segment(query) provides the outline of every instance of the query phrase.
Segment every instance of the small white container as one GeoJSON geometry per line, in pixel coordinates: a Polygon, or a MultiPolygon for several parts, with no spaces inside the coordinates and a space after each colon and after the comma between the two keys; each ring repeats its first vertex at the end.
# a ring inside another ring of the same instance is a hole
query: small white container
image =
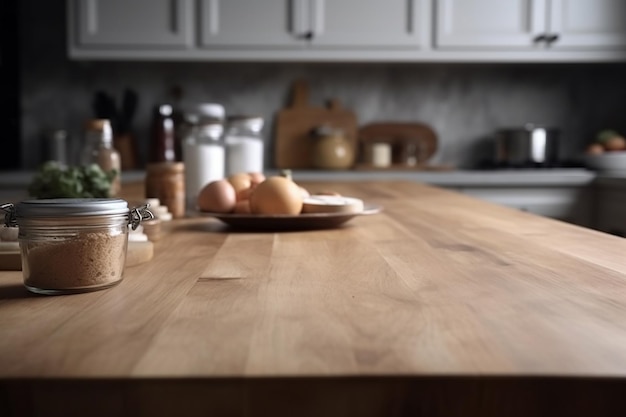
{"type": "Polygon", "coordinates": [[[226,158],[226,175],[228,176],[243,172],[263,172],[264,145],[261,135],[264,122],[262,117],[257,116],[233,116],[228,118],[225,134],[226,158]]]}
{"type": "Polygon", "coordinates": [[[373,143],[371,146],[371,151],[372,165],[376,167],[389,167],[392,162],[392,148],[390,143],[379,142],[381,143],[373,143]]]}
{"type": "Polygon", "coordinates": [[[187,203],[187,209],[194,210],[197,204],[197,197],[201,189],[210,182],[224,178],[226,173],[225,166],[226,161],[224,144],[222,136],[223,132],[223,125],[221,121],[214,119],[200,120],[197,125],[190,130],[189,134],[185,139],[183,143],[183,159],[185,167],[185,192],[187,203]]]}

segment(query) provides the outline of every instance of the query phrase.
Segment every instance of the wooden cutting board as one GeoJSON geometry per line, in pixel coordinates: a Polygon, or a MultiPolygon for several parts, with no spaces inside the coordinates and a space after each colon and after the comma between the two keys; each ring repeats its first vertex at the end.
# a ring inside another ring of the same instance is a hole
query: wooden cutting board
{"type": "Polygon", "coordinates": [[[311,162],[314,139],[311,134],[313,129],[322,125],[326,125],[343,130],[348,141],[356,151],[357,143],[357,120],[355,114],[351,111],[343,108],[337,99],[331,99],[324,108],[309,105],[309,87],[307,81],[299,80],[293,84],[289,106],[278,112],[276,120],[276,131],[274,140],[275,148],[275,167],[282,169],[304,169],[313,167],[311,162]]]}

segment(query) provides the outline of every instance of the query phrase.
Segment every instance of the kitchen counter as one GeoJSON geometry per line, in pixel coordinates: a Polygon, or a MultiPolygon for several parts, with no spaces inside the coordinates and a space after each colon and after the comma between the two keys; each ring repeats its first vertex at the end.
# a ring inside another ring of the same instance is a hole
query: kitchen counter
{"type": "Polygon", "coordinates": [[[308,170],[294,171],[293,176],[295,180],[313,181],[327,181],[331,180],[352,181],[399,180],[415,181],[433,185],[452,188],[474,186],[584,186],[590,184],[596,177],[595,172],[580,168],[565,168],[561,169],[551,169],[529,170],[525,169],[483,170],[420,171],[401,170],[395,171],[377,170],[367,171],[343,171],[337,172],[308,170]]]}
{"type": "MultiPolygon", "coordinates": [[[[384,207],[380,214],[358,217],[338,229],[274,233],[235,231],[213,218],[191,217],[167,223],[166,236],[155,243],[155,259],[127,269],[123,283],[110,289],[86,294],[54,297],[30,295],[22,286],[21,272],[0,271],[0,415],[111,415],[354,416],[451,415],[512,416],[549,415],[625,415],[626,403],[621,399],[626,380],[626,240],[620,238],[490,203],[451,191],[407,181],[351,181],[306,183],[307,189],[330,188],[384,207]]],[[[142,188],[141,183],[124,187],[129,199],[137,197],[142,188]]]]}
{"type": "MultiPolygon", "coordinates": [[[[550,169],[530,170],[525,169],[487,170],[460,170],[438,171],[396,170],[342,170],[338,171],[318,170],[293,170],[293,176],[295,180],[304,181],[337,181],[402,180],[415,181],[439,186],[452,187],[479,185],[545,186],[550,185],[580,186],[589,184],[596,176],[595,172],[581,168],[550,169]]],[[[34,175],[33,171],[12,171],[8,172],[0,172],[0,190],[25,190],[34,175]]],[[[144,178],[145,171],[126,171],[122,173],[122,180],[126,182],[133,182],[144,178]]],[[[269,170],[265,173],[269,175],[279,173],[275,170],[269,170]]]]}

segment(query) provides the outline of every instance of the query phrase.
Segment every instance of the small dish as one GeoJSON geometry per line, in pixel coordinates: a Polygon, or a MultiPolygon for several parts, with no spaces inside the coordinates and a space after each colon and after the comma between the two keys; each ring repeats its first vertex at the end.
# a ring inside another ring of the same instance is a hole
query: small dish
{"type": "Polygon", "coordinates": [[[588,168],[598,171],[608,173],[626,173],[626,152],[622,151],[615,151],[611,152],[607,152],[596,155],[585,155],[585,163],[588,168]]]}
{"type": "Polygon", "coordinates": [[[305,213],[297,215],[273,215],[222,213],[198,212],[203,216],[212,217],[216,218],[234,228],[261,230],[296,230],[319,229],[325,229],[337,227],[358,216],[370,215],[378,213],[382,210],[382,206],[371,204],[365,204],[363,211],[356,213],[305,213]]]}

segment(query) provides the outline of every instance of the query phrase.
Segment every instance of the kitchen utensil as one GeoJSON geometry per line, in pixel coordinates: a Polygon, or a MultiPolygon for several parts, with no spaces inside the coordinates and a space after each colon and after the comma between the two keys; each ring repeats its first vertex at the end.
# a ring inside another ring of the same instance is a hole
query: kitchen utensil
{"type": "Polygon", "coordinates": [[[118,115],[118,129],[117,134],[123,134],[128,133],[132,127],[132,123],[138,104],[138,98],[137,93],[130,89],[125,89],[123,94],[122,101],[121,109],[118,115]]]}
{"type": "Polygon", "coordinates": [[[361,162],[356,168],[392,168],[425,169],[428,161],[437,150],[438,139],[433,129],[424,123],[386,122],[378,122],[362,126],[358,131],[358,137],[360,145],[361,162]],[[375,161],[374,147],[381,150],[386,143],[391,149],[391,163],[378,163],[381,161],[375,161]]]}
{"type": "Polygon", "coordinates": [[[122,170],[130,170],[138,168],[138,153],[136,139],[132,131],[132,123],[138,104],[138,96],[132,89],[125,89],[123,94],[121,107],[120,111],[116,114],[117,124],[117,130],[114,131],[114,146],[120,154],[122,170]]]}
{"type": "Polygon", "coordinates": [[[309,85],[305,80],[298,80],[293,83],[291,100],[289,106],[279,112],[276,118],[275,153],[275,164],[277,168],[294,169],[313,168],[312,154],[315,138],[311,135],[314,129],[323,125],[342,130],[350,146],[356,149],[357,139],[357,119],[353,112],[343,108],[338,99],[331,99],[325,107],[318,107],[310,106],[308,102],[309,85]]]}
{"type": "Polygon", "coordinates": [[[496,147],[496,163],[503,166],[518,167],[552,165],[558,163],[558,154],[559,130],[555,128],[531,124],[527,124],[522,127],[516,128],[506,128],[498,130],[495,135],[496,147]]]}
{"type": "Polygon", "coordinates": [[[96,118],[101,119],[106,119],[110,120],[114,128],[117,126],[117,110],[116,106],[115,101],[112,97],[103,91],[100,90],[95,93],[92,103],[93,110],[96,118]]]}

